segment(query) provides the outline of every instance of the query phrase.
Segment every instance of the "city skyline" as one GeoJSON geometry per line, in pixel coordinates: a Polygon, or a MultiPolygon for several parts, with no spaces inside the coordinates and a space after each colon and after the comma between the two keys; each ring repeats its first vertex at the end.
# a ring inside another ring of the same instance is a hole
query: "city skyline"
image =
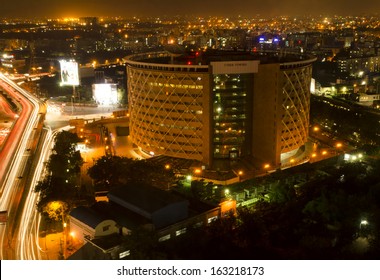
{"type": "Polygon", "coordinates": [[[365,0],[359,2],[351,0],[347,1],[341,0],[334,1],[322,0],[311,0],[307,1],[299,0],[287,0],[279,2],[275,0],[259,1],[249,1],[245,0],[229,1],[224,0],[214,1],[206,1],[194,0],[190,2],[180,2],[172,0],[142,0],[138,1],[132,0],[125,1],[117,0],[102,1],[98,0],[90,1],[86,0],[78,2],[74,0],[58,1],[38,0],[40,1],[20,0],[15,2],[9,1],[2,4],[2,8],[0,12],[0,17],[5,18],[11,18],[62,17],[103,16],[120,16],[124,17],[137,16],[152,16],[156,17],[165,16],[185,15],[206,16],[254,16],[258,14],[263,16],[286,15],[291,16],[306,15],[332,15],[336,14],[343,15],[358,15],[369,12],[377,14],[380,10],[380,2],[365,0]]]}

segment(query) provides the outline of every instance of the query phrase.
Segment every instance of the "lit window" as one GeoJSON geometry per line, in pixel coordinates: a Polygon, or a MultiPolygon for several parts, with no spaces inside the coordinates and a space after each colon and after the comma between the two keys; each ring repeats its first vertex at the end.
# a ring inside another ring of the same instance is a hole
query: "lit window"
{"type": "Polygon", "coordinates": [[[170,239],[171,238],[170,234],[166,234],[168,235],[163,236],[158,239],[159,242],[162,242],[170,239]]]}
{"type": "Polygon", "coordinates": [[[121,252],[119,255],[120,260],[121,259],[125,257],[130,255],[130,250],[126,250],[128,251],[121,252]]]}
{"type": "Polygon", "coordinates": [[[219,218],[217,216],[213,216],[215,217],[208,218],[208,223],[210,223],[215,221],[219,218]]]}
{"type": "Polygon", "coordinates": [[[186,233],[186,228],[181,229],[176,231],[176,236],[178,236],[182,234],[186,233]]]}
{"type": "Polygon", "coordinates": [[[197,228],[202,226],[203,224],[203,222],[199,222],[193,225],[195,226],[193,227],[197,228]]]}

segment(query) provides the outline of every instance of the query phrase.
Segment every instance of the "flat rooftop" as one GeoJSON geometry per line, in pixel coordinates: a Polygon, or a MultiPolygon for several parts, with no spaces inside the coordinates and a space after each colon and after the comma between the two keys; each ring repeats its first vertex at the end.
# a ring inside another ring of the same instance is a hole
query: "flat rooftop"
{"type": "Polygon", "coordinates": [[[310,60],[314,58],[309,55],[269,51],[262,52],[260,51],[243,51],[213,50],[209,50],[205,52],[198,51],[180,54],[175,54],[171,55],[168,51],[166,56],[161,51],[160,55],[155,55],[154,53],[133,55],[128,58],[131,61],[147,63],[174,65],[184,65],[205,66],[210,65],[211,62],[222,61],[247,61],[251,60],[258,61],[262,64],[281,63],[290,63],[310,60]]]}

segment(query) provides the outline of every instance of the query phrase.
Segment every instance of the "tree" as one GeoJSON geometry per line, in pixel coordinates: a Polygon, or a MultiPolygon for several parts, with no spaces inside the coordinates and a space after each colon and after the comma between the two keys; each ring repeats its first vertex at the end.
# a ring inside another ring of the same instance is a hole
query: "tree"
{"type": "Polygon", "coordinates": [[[108,190],[111,188],[119,186],[123,184],[135,184],[140,183],[145,184],[166,190],[176,179],[174,172],[170,169],[166,169],[165,166],[160,163],[154,162],[147,160],[136,160],[125,157],[115,156],[103,156],[97,160],[93,166],[88,169],[88,174],[95,182],[95,189],[104,189],[108,190]]]}
{"type": "Polygon", "coordinates": [[[105,189],[109,190],[112,187],[120,186],[122,174],[129,170],[129,166],[131,165],[134,160],[125,157],[113,156],[103,156],[96,160],[94,165],[87,170],[88,174],[95,182],[95,189],[105,189]]]}
{"type": "Polygon", "coordinates": [[[294,188],[294,184],[289,183],[281,184],[279,181],[274,183],[271,187],[269,191],[269,198],[270,202],[277,203],[284,203],[295,199],[296,197],[296,193],[294,188]]]}
{"type": "Polygon", "coordinates": [[[55,202],[59,201],[61,205],[65,205],[63,212],[68,212],[73,205],[79,194],[79,180],[80,172],[83,161],[79,151],[76,150],[76,145],[80,140],[77,135],[63,130],[62,132],[58,133],[55,139],[55,144],[52,150],[52,153],[46,166],[48,175],[35,186],[35,192],[39,192],[39,200],[37,204],[37,207],[40,212],[52,219],[56,218],[54,213],[57,212],[51,206],[57,205],[55,202]]]}
{"type": "Polygon", "coordinates": [[[43,213],[44,211],[52,221],[60,221],[64,222],[69,208],[67,204],[68,203],[66,203],[62,201],[52,201],[44,205],[43,213]]]}
{"type": "Polygon", "coordinates": [[[66,131],[61,131],[56,135],[55,140],[55,144],[53,148],[53,152],[57,154],[69,156],[75,153],[76,151],[76,144],[81,141],[77,134],[66,131]]]}

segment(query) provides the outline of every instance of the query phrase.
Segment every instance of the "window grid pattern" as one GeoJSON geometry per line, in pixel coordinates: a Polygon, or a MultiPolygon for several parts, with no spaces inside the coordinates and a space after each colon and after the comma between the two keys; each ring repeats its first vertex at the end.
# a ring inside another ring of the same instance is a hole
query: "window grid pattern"
{"type": "Polygon", "coordinates": [[[281,144],[281,153],[285,153],[299,148],[307,142],[310,110],[310,95],[311,67],[305,67],[283,71],[285,82],[283,88],[283,97],[282,108],[284,113],[282,119],[281,144]]]}
{"type": "Polygon", "coordinates": [[[128,66],[128,90],[130,106],[130,136],[133,142],[144,150],[156,154],[163,154],[175,157],[181,157],[198,160],[202,160],[203,142],[202,131],[203,105],[202,101],[203,95],[203,87],[202,76],[198,73],[187,73],[150,71],[135,68],[128,66]]]}
{"type": "Polygon", "coordinates": [[[214,158],[229,158],[231,152],[236,152],[238,157],[241,154],[242,146],[245,140],[245,135],[247,127],[247,96],[246,79],[248,79],[247,75],[237,74],[225,74],[223,75],[214,75],[213,80],[213,121],[214,135],[213,142],[214,148],[213,152],[214,158]]]}

